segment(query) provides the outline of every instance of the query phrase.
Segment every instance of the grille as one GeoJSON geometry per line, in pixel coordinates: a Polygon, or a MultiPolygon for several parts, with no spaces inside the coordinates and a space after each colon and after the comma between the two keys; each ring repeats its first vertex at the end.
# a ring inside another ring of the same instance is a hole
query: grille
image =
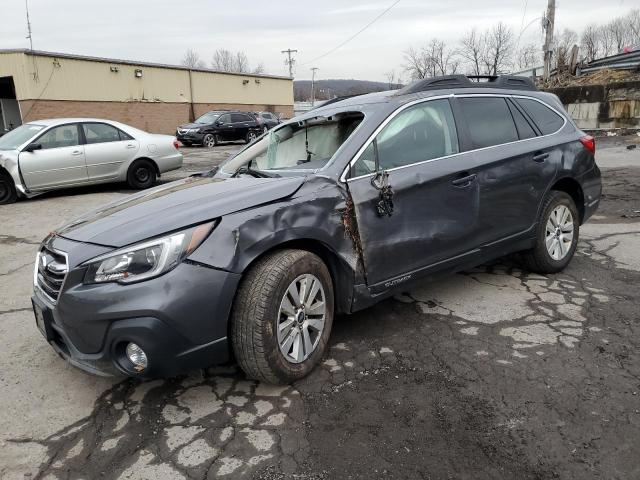
{"type": "Polygon", "coordinates": [[[44,247],[39,253],[37,259],[36,282],[38,287],[55,303],[57,300],[65,278],[68,268],[66,258],[62,253],[44,247]]]}

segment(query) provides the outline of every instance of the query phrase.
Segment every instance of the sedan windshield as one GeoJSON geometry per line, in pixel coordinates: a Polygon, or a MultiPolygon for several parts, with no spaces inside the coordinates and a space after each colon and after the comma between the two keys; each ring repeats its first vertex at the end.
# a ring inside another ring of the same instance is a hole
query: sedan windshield
{"type": "Polygon", "coordinates": [[[324,167],[361,122],[364,117],[361,112],[346,112],[327,117],[316,117],[302,121],[290,123],[276,130],[272,130],[261,139],[248,147],[237,155],[226,162],[222,167],[222,173],[233,174],[243,166],[248,165],[254,170],[316,170],[324,167]]]}
{"type": "Polygon", "coordinates": [[[15,150],[37,134],[40,131],[45,128],[44,126],[31,124],[25,124],[9,132],[0,138],[0,150],[15,150]]]}
{"type": "Polygon", "coordinates": [[[203,115],[197,119],[196,118],[195,123],[200,124],[210,124],[215,122],[216,120],[220,115],[221,114],[217,113],[210,112],[203,115]]]}

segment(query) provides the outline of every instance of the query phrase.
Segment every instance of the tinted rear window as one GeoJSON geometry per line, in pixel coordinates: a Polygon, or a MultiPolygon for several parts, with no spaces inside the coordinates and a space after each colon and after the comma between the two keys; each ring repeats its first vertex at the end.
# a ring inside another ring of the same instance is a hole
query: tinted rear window
{"type": "Polygon", "coordinates": [[[462,111],[468,125],[469,131],[474,148],[482,148],[512,142],[518,140],[518,134],[511,114],[504,98],[488,97],[469,97],[459,99],[462,111]]]}
{"type": "Polygon", "coordinates": [[[554,133],[560,129],[564,123],[564,119],[542,103],[535,100],[517,98],[516,101],[527,113],[532,119],[539,129],[544,135],[554,133]]]}
{"type": "Polygon", "coordinates": [[[508,104],[511,111],[520,139],[526,139],[535,137],[536,133],[533,128],[529,123],[524,116],[513,104],[508,104]]]}

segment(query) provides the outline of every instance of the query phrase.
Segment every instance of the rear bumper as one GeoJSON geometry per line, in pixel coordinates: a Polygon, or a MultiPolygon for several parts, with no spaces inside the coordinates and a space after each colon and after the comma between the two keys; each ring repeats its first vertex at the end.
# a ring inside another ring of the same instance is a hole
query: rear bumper
{"type": "Polygon", "coordinates": [[[228,317],[239,275],[221,271],[185,262],[161,277],[130,285],[107,284],[99,285],[84,285],[76,281],[85,273],[71,270],[55,305],[36,288],[32,297],[33,304],[44,313],[47,340],[58,354],[75,366],[93,374],[109,376],[118,374],[146,378],[166,377],[227,361],[229,357],[227,330],[228,317]],[[129,341],[138,344],[147,354],[148,368],[138,373],[124,353],[129,341]]]}
{"type": "Polygon", "coordinates": [[[181,168],[183,164],[183,155],[179,151],[174,154],[168,155],[157,159],[156,164],[157,162],[158,168],[160,173],[163,173],[181,168]]]}

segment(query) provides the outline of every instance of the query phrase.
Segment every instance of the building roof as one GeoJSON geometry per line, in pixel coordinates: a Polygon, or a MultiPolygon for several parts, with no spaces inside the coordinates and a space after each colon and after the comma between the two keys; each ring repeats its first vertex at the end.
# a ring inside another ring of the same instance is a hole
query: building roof
{"type": "Polygon", "coordinates": [[[29,55],[80,60],[86,61],[135,66],[143,66],[150,67],[192,71],[249,77],[268,78],[288,80],[292,80],[291,77],[266,74],[264,74],[228,72],[206,68],[192,68],[184,66],[149,62],[137,61],[118,59],[80,55],[64,53],[25,49],[0,49],[0,54],[7,53],[19,53],[29,55]]]}

